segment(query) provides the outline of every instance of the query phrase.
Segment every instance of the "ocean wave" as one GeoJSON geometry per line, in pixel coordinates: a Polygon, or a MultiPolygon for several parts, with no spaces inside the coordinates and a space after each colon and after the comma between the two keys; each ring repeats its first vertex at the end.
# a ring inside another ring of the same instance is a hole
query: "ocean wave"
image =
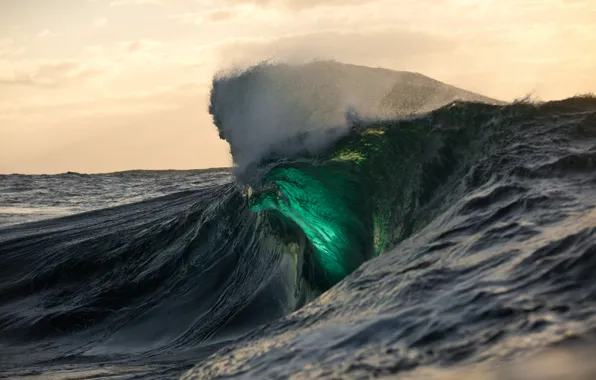
{"type": "MultiPolygon", "coordinates": [[[[155,196],[128,204],[115,204],[56,219],[0,227],[0,357],[7,376],[66,373],[74,367],[97,371],[101,362],[116,365],[101,372],[170,379],[193,367],[186,378],[326,378],[417,375],[432,367],[453,367],[513,358],[586,334],[595,328],[596,292],[591,276],[595,269],[594,234],[596,230],[593,155],[596,145],[596,99],[586,96],[545,103],[520,102],[506,105],[434,82],[429,88],[440,95],[414,96],[391,116],[365,104],[356,96],[321,102],[310,96],[327,82],[312,79],[331,66],[323,62],[302,68],[259,66],[235,76],[215,79],[210,108],[222,137],[230,142],[237,177],[185,173],[173,180],[167,173],[110,176],[109,183],[122,184],[134,177],[138,188],[157,182],[155,196]],[[317,73],[308,81],[295,81],[292,75],[303,70],[317,73]],[[188,187],[180,177],[203,184],[201,188],[188,187]],[[346,123],[346,108],[354,110],[346,123]],[[180,191],[165,195],[177,184],[180,191]],[[299,97],[294,110],[291,98],[299,97]]],[[[320,93],[324,97],[361,90],[385,108],[398,104],[387,100],[387,88],[369,90],[363,83],[397,75],[381,71],[320,93]]],[[[66,175],[89,192],[99,177],[66,175]]],[[[420,86],[427,79],[400,73],[405,85],[420,86]]],[[[26,181],[47,187],[48,179],[26,177],[26,181]]]]}

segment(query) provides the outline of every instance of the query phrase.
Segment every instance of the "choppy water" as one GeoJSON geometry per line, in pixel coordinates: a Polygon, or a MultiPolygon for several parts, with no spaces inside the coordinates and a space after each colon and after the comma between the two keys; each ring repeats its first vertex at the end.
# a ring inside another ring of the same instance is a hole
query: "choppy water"
{"type": "Polygon", "coordinates": [[[215,170],[206,171],[134,171],[91,175],[76,173],[67,173],[55,175],[0,175],[0,226],[35,221],[137,202],[180,191],[202,188],[212,183],[229,177],[229,170],[215,170]]]}
{"type": "MultiPolygon", "coordinates": [[[[492,105],[468,102],[450,104],[430,113],[406,119],[355,120],[326,146],[318,149],[288,149],[288,143],[244,167],[243,175],[234,177],[228,170],[173,172],[134,172],[100,175],[2,176],[0,182],[3,212],[0,229],[0,375],[22,378],[236,378],[240,379],[335,378],[547,378],[546,367],[559,378],[572,370],[576,379],[593,378],[595,372],[589,361],[591,348],[536,360],[528,358],[550,349],[591,342],[596,324],[596,190],[596,98],[579,97],[545,104],[492,105]]],[[[293,143],[308,143],[313,135],[304,136],[293,143]]]]}

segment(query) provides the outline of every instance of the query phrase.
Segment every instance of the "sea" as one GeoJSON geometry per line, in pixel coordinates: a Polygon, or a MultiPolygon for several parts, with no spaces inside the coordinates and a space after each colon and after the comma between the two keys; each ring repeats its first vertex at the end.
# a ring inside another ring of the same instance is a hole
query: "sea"
{"type": "Polygon", "coordinates": [[[507,104],[471,94],[418,75],[326,63],[297,68],[269,64],[214,79],[210,109],[221,137],[229,142],[234,168],[176,171],[130,171],[104,174],[0,175],[0,378],[41,379],[595,379],[596,262],[596,98],[588,94],[551,102],[523,100],[507,104]],[[356,74],[375,84],[376,74],[398,78],[394,88],[383,88],[383,109],[400,108],[394,115],[378,111],[350,96],[315,97],[331,88],[349,94],[363,87],[361,82],[329,87],[356,74]]]}

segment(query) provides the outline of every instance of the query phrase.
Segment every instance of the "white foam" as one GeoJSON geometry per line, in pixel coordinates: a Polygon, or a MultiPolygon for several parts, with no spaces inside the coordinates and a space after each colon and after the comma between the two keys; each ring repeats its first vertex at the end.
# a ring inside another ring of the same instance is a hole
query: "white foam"
{"type": "Polygon", "coordinates": [[[356,114],[363,118],[379,119],[429,111],[456,99],[461,99],[475,95],[441,83],[418,74],[340,64],[333,62],[314,62],[303,65],[273,64],[264,63],[242,71],[238,70],[217,76],[213,82],[210,111],[222,137],[228,141],[237,171],[241,171],[273,152],[290,157],[302,152],[316,153],[349,130],[350,120],[356,114]]]}

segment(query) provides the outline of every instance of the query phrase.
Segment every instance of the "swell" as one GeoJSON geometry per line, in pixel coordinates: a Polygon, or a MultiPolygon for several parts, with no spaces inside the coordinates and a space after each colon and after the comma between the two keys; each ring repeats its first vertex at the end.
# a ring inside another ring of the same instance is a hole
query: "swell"
{"type": "Polygon", "coordinates": [[[282,256],[283,248],[276,240],[258,233],[255,214],[248,209],[244,198],[232,181],[195,191],[183,192],[143,202],[51,220],[0,228],[0,354],[14,367],[56,358],[122,355],[131,356],[147,352],[162,353],[187,350],[204,345],[207,340],[213,341],[232,339],[254,326],[286,314],[298,301],[289,279],[296,267],[282,256]],[[240,325],[233,318],[244,310],[252,315],[240,325]],[[30,342],[43,342],[24,355],[22,350],[30,342]]]}

